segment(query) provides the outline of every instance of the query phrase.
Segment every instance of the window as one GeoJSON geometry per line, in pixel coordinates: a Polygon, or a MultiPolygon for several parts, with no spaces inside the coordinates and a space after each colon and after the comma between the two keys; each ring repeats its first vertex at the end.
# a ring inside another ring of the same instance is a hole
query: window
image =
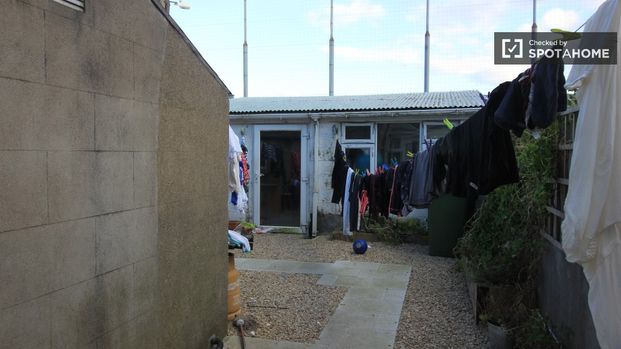
{"type": "Polygon", "coordinates": [[[378,167],[385,164],[389,166],[396,162],[396,164],[406,159],[406,154],[409,152],[415,153],[419,151],[420,123],[392,123],[390,124],[378,124],[377,146],[378,158],[377,157],[378,167]]]}
{"type": "Polygon", "coordinates": [[[80,11],[84,11],[85,1],[83,0],[53,0],[56,2],[76,10],[80,11]]]}
{"type": "Polygon", "coordinates": [[[344,151],[345,151],[347,161],[352,169],[361,173],[365,173],[368,169],[370,172],[374,172],[374,168],[371,167],[372,152],[370,144],[366,146],[361,146],[345,147],[344,151]]]}
{"type": "MultiPolygon", "coordinates": [[[[420,150],[427,149],[427,144],[433,144],[439,139],[445,136],[450,131],[447,126],[440,122],[424,122],[421,130],[421,134],[420,141],[421,139],[420,150]]],[[[451,120],[451,123],[455,126],[460,124],[460,120],[451,120]]]]}
{"type": "Polygon", "coordinates": [[[345,138],[349,140],[359,140],[370,139],[370,126],[346,126],[345,133],[345,138]]]}
{"type": "Polygon", "coordinates": [[[365,172],[368,170],[373,173],[375,169],[375,129],[373,124],[369,123],[350,123],[348,124],[342,124],[342,132],[340,140],[348,162],[352,169],[357,170],[360,172],[365,172]]]}
{"type": "Polygon", "coordinates": [[[343,124],[343,136],[342,143],[353,142],[373,142],[373,132],[371,124],[343,124]]]}

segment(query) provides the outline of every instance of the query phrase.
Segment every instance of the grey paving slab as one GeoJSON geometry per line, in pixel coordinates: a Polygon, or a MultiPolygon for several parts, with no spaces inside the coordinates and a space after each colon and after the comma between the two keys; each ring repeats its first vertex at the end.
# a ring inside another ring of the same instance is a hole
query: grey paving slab
{"type": "MultiPolygon", "coordinates": [[[[317,284],[349,287],[348,291],[321,333],[319,340],[312,345],[301,343],[271,341],[263,339],[251,338],[253,348],[261,349],[300,348],[327,349],[334,348],[350,348],[363,349],[392,348],[398,327],[402,307],[412,267],[405,265],[393,265],[363,262],[339,261],[332,263],[314,263],[291,261],[251,259],[236,259],[237,269],[276,272],[317,274],[321,276],[317,284]]],[[[239,347],[231,346],[225,348],[236,349],[239,347]]]]}
{"type": "Polygon", "coordinates": [[[395,333],[389,332],[381,332],[365,330],[366,331],[361,331],[353,329],[346,329],[346,330],[324,338],[322,338],[311,348],[328,348],[341,349],[345,348],[358,349],[370,349],[393,348],[395,333]]]}
{"type": "Polygon", "coordinates": [[[405,272],[409,273],[411,270],[411,266],[407,265],[389,264],[380,264],[379,268],[378,269],[379,272],[405,272]]]}
{"type": "MultiPolygon", "coordinates": [[[[301,343],[285,341],[276,341],[267,339],[252,337],[244,337],[246,348],[259,349],[310,349],[312,346],[312,344],[306,343],[301,343]]],[[[228,336],[223,339],[225,349],[241,349],[241,344],[239,336],[228,336]]]]}
{"type": "Polygon", "coordinates": [[[380,267],[382,264],[378,263],[366,262],[362,262],[340,261],[336,261],[334,264],[345,269],[353,269],[357,271],[378,271],[380,267]]]}
{"type": "Polygon", "coordinates": [[[379,297],[375,298],[368,298],[362,299],[354,297],[348,297],[341,302],[338,306],[346,307],[350,313],[354,313],[361,316],[365,314],[376,314],[389,315],[397,313],[400,313],[403,300],[404,299],[379,297]]]}
{"type": "Polygon", "coordinates": [[[323,274],[319,280],[318,279],[318,283],[319,285],[334,286],[338,278],[338,276],[333,274],[323,274]]]}
{"type": "Polygon", "coordinates": [[[304,262],[280,260],[254,259],[247,259],[239,258],[235,261],[237,269],[262,271],[296,273],[317,274],[324,274],[328,273],[339,268],[332,263],[318,263],[304,262]]]}

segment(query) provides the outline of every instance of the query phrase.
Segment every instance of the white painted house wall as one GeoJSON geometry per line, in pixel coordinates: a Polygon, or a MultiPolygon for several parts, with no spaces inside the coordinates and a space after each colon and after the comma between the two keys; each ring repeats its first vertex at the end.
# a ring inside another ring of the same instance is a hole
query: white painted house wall
{"type": "MultiPolygon", "coordinates": [[[[309,194],[307,198],[307,207],[312,208],[312,197],[315,181],[319,181],[318,206],[318,212],[329,214],[340,214],[340,205],[331,203],[332,194],[331,181],[332,170],[334,165],[334,150],[336,141],[338,136],[335,132],[340,127],[340,123],[328,122],[319,122],[319,158],[317,175],[314,174],[314,161],[315,133],[314,123],[307,123],[309,131],[308,147],[306,156],[301,156],[301,161],[307,161],[307,173],[301,176],[309,178],[308,188],[309,194]]],[[[250,167],[251,178],[248,195],[250,204],[248,210],[245,215],[241,215],[237,209],[229,203],[229,218],[239,220],[252,219],[254,212],[252,203],[254,198],[255,186],[259,183],[256,175],[258,170],[255,166],[259,162],[254,157],[254,153],[252,147],[254,143],[255,129],[255,125],[249,124],[232,124],[231,126],[240,139],[244,138],[246,146],[250,149],[247,156],[250,167]]],[[[308,219],[310,222],[310,214],[312,210],[309,210],[309,215],[308,219]]]]}
{"type": "MultiPolygon", "coordinates": [[[[306,171],[300,176],[308,178],[306,201],[300,204],[308,207],[306,216],[302,218],[302,225],[311,226],[313,209],[313,197],[316,201],[318,218],[325,222],[332,220],[336,221],[341,212],[340,204],[332,204],[331,176],[334,165],[334,149],[337,138],[345,148],[347,144],[342,140],[343,126],[352,124],[371,125],[372,135],[370,139],[350,144],[351,147],[360,148],[364,143],[371,148],[371,164],[375,163],[377,156],[377,124],[382,123],[441,123],[444,118],[452,120],[463,120],[474,114],[485,102],[478,91],[453,91],[448,92],[361,96],[299,97],[267,97],[239,98],[231,100],[230,124],[238,136],[245,138],[245,142],[249,149],[248,160],[251,167],[251,181],[248,195],[250,206],[245,218],[258,223],[257,213],[252,204],[259,201],[254,198],[259,181],[259,159],[253,158],[260,156],[260,148],[256,153],[252,146],[260,144],[254,139],[258,133],[258,129],[269,130],[270,125],[276,129],[284,125],[305,125],[307,136],[306,154],[301,154],[300,159],[305,165],[306,171]],[[317,126],[319,134],[316,141],[315,132],[317,126]],[[317,166],[315,166],[315,151],[317,151],[317,166]]],[[[336,225],[329,225],[326,229],[337,229],[336,225]]],[[[323,223],[317,224],[321,228],[323,223]]]]}

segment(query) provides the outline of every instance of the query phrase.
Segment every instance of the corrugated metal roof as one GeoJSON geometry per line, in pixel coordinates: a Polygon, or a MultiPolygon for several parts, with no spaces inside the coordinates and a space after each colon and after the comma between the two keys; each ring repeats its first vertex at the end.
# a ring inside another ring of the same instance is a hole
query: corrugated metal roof
{"type": "Polygon", "coordinates": [[[484,101],[481,94],[474,90],[462,91],[438,92],[373,95],[343,96],[290,97],[255,97],[235,98],[230,100],[230,114],[269,113],[316,112],[364,111],[399,110],[430,109],[475,108],[484,106],[484,101]]]}

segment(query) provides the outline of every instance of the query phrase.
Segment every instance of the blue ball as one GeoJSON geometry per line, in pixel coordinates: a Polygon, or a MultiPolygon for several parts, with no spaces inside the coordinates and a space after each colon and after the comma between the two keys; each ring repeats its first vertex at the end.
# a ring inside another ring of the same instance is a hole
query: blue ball
{"type": "Polygon", "coordinates": [[[353,244],[353,249],[356,254],[364,254],[366,251],[368,247],[367,242],[364,240],[355,240],[353,244]]]}

